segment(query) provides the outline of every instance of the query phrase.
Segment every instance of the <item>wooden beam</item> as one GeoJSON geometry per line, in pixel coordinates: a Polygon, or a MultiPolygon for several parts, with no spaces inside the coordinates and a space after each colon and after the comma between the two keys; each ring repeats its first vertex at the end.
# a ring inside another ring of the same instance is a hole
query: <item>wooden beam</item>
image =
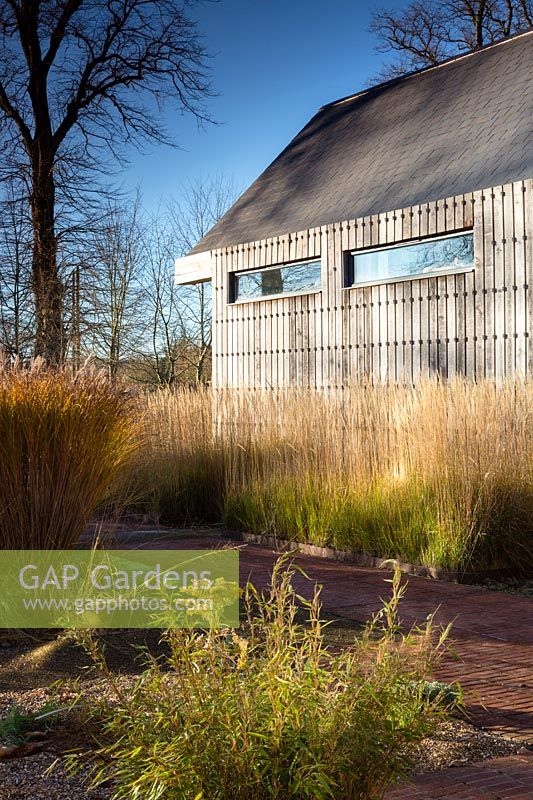
{"type": "Polygon", "coordinates": [[[212,261],[210,251],[197,254],[191,255],[175,259],[175,283],[179,285],[191,284],[211,280],[212,278],[212,261]]]}

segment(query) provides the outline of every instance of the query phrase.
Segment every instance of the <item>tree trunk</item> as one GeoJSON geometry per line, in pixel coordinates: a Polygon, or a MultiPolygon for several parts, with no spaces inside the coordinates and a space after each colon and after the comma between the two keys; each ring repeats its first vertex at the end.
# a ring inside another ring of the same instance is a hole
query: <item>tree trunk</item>
{"type": "Polygon", "coordinates": [[[56,365],[62,362],[64,355],[64,346],[62,324],[63,288],[59,277],[57,263],[57,241],[54,216],[55,208],[55,185],[53,171],[53,158],[44,160],[39,153],[32,163],[32,182],[31,207],[33,230],[32,281],[36,312],[36,330],[35,355],[43,357],[48,363],[56,365]]]}
{"type": "Polygon", "coordinates": [[[480,2],[479,7],[477,11],[474,15],[474,21],[476,36],[476,43],[475,48],[481,48],[484,44],[484,23],[486,12],[486,2],[480,2]]]}

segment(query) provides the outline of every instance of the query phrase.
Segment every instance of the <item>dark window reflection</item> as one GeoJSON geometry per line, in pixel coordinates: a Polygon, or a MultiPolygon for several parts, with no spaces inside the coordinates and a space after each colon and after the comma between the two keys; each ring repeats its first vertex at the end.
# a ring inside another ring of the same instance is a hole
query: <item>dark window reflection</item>
{"type": "Polygon", "coordinates": [[[241,274],[235,273],[234,278],[235,284],[234,300],[242,300],[315,290],[321,288],[321,261],[317,261],[294,264],[260,270],[254,272],[241,274]]]}

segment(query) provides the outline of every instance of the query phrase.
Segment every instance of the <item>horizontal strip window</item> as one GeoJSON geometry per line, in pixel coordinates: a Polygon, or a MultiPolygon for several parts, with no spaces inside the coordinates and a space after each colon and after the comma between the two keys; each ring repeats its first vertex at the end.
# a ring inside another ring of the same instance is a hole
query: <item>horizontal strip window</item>
{"type": "Polygon", "coordinates": [[[363,251],[355,251],[351,253],[346,276],[346,286],[377,283],[444,274],[449,272],[470,270],[474,268],[474,248],[472,231],[429,239],[413,241],[392,246],[375,248],[363,251]]]}
{"type": "Polygon", "coordinates": [[[232,273],[230,277],[230,302],[240,302],[279,296],[318,291],[321,287],[321,260],[293,263],[246,272],[232,273]]]}

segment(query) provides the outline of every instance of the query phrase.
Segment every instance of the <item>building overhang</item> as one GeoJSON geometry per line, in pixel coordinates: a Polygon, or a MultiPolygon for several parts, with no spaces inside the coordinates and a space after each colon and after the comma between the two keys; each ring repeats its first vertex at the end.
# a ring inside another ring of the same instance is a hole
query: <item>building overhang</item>
{"type": "Polygon", "coordinates": [[[175,283],[178,285],[184,285],[207,281],[212,279],[212,270],[211,253],[208,251],[178,258],[175,259],[175,283]]]}

